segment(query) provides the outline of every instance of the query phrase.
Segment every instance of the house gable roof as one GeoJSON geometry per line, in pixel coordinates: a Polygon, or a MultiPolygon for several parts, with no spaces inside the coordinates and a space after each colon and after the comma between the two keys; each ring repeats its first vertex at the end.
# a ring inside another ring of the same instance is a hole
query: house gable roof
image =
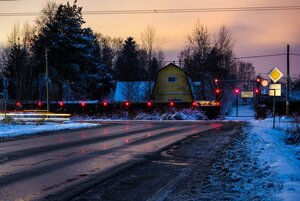
{"type": "Polygon", "coordinates": [[[178,68],[183,71],[189,76],[190,76],[190,73],[184,69],[177,65],[173,63],[170,63],[168,64],[157,71],[157,74],[162,70],[171,66],[173,66],[177,68],[178,68]]]}

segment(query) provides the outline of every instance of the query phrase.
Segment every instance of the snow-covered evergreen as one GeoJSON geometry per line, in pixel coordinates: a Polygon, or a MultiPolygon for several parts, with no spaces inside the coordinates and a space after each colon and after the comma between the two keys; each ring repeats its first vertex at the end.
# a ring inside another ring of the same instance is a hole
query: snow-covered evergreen
{"type": "MultiPolygon", "coordinates": [[[[35,41],[34,48],[36,54],[40,55],[44,54],[46,48],[48,48],[48,55],[50,79],[51,79],[58,93],[58,98],[60,99],[64,97],[63,89],[62,86],[67,83],[72,92],[74,99],[82,99],[91,98],[95,99],[100,97],[103,91],[107,91],[110,85],[111,77],[108,73],[105,65],[101,64],[99,52],[99,44],[95,35],[91,29],[82,27],[85,22],[82,16],[82,8],[77,6],[75,1],[73,5],[68,4],[59,6],[55,15],[52,20],[48,20],[39,33],[35,41]]],[[[38,57],[41,60],[45,60],[44,56],[38,57]]],[[[38,63],[44,63],[42,61],[38,63]]]]}

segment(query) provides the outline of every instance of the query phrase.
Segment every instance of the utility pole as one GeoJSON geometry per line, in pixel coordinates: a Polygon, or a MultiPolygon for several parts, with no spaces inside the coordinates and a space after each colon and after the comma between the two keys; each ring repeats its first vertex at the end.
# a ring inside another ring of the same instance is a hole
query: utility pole
{"type": "Polygon", "coordinates": [[[286,116],[290,115],[289,114],[289,99],[290,83],[290,69],[289,54],[290,54],[289,49],[289,43],[287,46],[287,75],[286,90],[286,116]]]}
{"type": "Polygon", "coordinates": [[[50,106],[49,101],[49,85],[48,70],[48,49],[46,46],[45,51],[45,56],[46,72],[46,89],[47,105],[47,113],[49,113],[49,104],[50,106]]]}

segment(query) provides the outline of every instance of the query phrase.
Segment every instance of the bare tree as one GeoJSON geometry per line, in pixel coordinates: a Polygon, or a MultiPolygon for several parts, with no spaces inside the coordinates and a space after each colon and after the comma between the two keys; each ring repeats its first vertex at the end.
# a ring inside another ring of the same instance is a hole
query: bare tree
{"type": "Polygon", "coordinates": [[[181,50],[180,59],[181,63],[185,69],[189,72],[190,72],[191,76],[194,81],[202,81],[206,79],[206,72],[207,74],[206,64],[207,60],[212,48],[210,37],[207,28],[204,27],[198,20],[193,31],[187,38],[187,44],[186,48],[182,51],[181,50]]]}
{"type": "Polygon", "coordinates": [[[239,61],[238,64],[237,78],[240,80],[245,80],[243,88],[247,90],[252,90],[252,81],[254,80],[255,74],[255,70],[253,64],[250,62],[239,61]]]}
{"type": "Polygon", "coordinates": [[[191,49],[198,57],[199,60],[201,60],[200,63],[204,63],[204,62],[207,58],[211,50],[211,42],[209,34],[207,28],[202,25],[199,20],[198,20],[193,31],[191,35],[189,35],[187,39],[188,39],[189,44],[188,45],[191,49]]]}
{"type": "Polygon", "coordinates": [[[222,26],[219,30],[219,31],[215,37],[214,41],[214,45],[222,56],[220,63],[220,67],[224,70],[228,72],[227,77],[229,73],[230,74],[232,75],[236,74],[237,66],[237,64],[235,60],[233,59],[234,55],[234,41],[230,32],[225,26],[222,26]]]}
{"type": "Polygon", "coordinates": [[[134,101],[137,102],[146,100],[147,94],[145,93],[147,89],[144,88],[147,86],[142,83],[144,82],[125,82],[122,88],[122,94],[125,99],[126,97],[126,100],[134,101]]]}
{"type": "Polygon", "coordinates": [[[201,94],[203,95],[203,99],[207,99],[207,93],[206,86],[211,77],[211,73],[207,67],[207,63],[212,47],[210,37],[207,28],[202,25],[199,20],[195,23],[195,27],[191,34],[187,38],[187,45],[185,49],[181,51],[179,60],[184,69],[189,72],[193,81],[201,81],[201,94]]]}
{"type": "Polygon", "coordinates": [[[153,57],[157,56],[157,55],[160,50],[161,46],[161,42],[157,37],[155,28],[151,25],[148,25],[145,29],[141,36],[142,46],[142,50],[143,48],[146,52],[147,58],[147,64],[146,62],[148,73],[148,97],[150,100],[151,92],[151,83],[150,85],[151,77],[151,61],[153,57]]]}
{"type": "Polygon", "coordinates": [[[40,30],[45,26],[47,22],[49,22],[53,20],[57,10],[58,6],[58,4],[54,1],[47,1],[45,5],[44,5],[42,10],[41,11],[41,15],[35,20],[37,27],[38,30],[40,30]]]}
{"type": "Polygon", "coordinates": [[[8,46],[4,52],[3,57],[4,66],[2,70],[4,75],[10,79],[9,92],[11,97],[20,100],[26,100],[30,97],[31,93],[31,89],[32,67],[33,69],[32,60],[32,55],[30,51],[30,47],[29,46],[30,40],[33,36],[33,32],[31,28],[28,24],[25,24],[23,29],[21,30],[19,22],[14,25],[13,30],[8,39],[8,46]]]}
{"type": "Polygon", "coordinates": [[[101,62],[109,67],[110,71],[111,70],[114,68],[117,58],[118,53],[121,49],[123,44],[123,39],[119,37],[115,37],[113,38],[109,36],[104,36],[104,35],[100,33],[97,33],[95,34],[99,42],[101,62]]]}
{"type": "Polygon", "coordinates": [[[145,29],[141,36],[142,46],[142,48],[146,50],[148,57],[149,60],[151,60],[153,56],[156,56],[161,47],[161,41],[157,38],[156,31],[153,25],[148,25],[145,29]]]}

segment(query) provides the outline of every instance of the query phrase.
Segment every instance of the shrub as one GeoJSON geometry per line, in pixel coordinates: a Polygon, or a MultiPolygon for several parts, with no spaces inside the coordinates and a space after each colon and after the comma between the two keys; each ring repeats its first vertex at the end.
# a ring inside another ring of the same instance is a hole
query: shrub
{"type": "Polygon", "coordinates": [[[285,143],[290,144],[296,144],[300,143],[300,132],[299,117],[295,117],[293,123],[291,127],[287,129],[286,134],[287,132],[287,135],[285,139],[285,143]]]}
{"type": "Polygon", "coordinates": [[[268,109],[267,109],[266,105],[256,105],[255,108],[255,118],[258,119],[263,119],[267,118],[268,109]]]}

